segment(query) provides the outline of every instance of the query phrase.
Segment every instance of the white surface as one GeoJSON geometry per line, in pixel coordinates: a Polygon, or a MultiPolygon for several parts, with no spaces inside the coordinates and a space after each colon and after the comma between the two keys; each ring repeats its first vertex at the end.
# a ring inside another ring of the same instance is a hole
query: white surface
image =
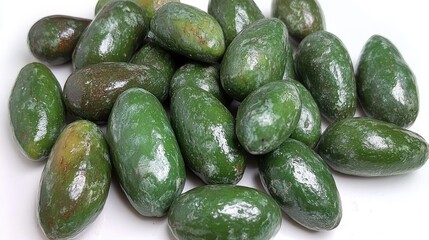
{"type": "MultiPolygon", "coordinates": [[[[36,218],[36,196],[44,162],[31,162],[23,157],[14,143],[10,129],[7,105],[10,92],[19,70],[26,64],[36,60],[31,54],[26,44],[26,37],[29,29],[34,22],[47,15],[62,14],[92,18],[96,0],[76,0],[72,1],[41,0],[37,1],[3,1],[0,10],[0,87],[2,92],[0,99],[0,150],[0,239],[44,239],[43,235],[39,228],[36,218]]],[[[383,178],[360,178],[334,174],[342,200],[343,214],[342,223],[331,232],[311,232],[299,226],[284,216],[282,227],[274,239],[428,239],[429,193],[429,163],[414,173],[407,175],[383,178]]],[[[416,75],[420,92],[420,112],[417,120],[411,129],[429,140],[429,96],[426,92],[429,88],[429,74],[427,58],[429,54],[427,39],[429,18],[423,1],[419,0],[398,1],[380,0],[319,0],[325,14],[327,29],[335,34],[344,42],[355,64],[366,40],[373,34],[380,34],[388,38],[397,46],[416,75]]],[[[141,217],[132,208],[121,191],[117,183],[113,183],[104,209],[95,222],[77,238],[80,239],[173,239],[168,229],[165,218],[156,219],[141,217]]],[[[243,179],[239,184],[261,188],[255,164],[250,163],[243,179]]],[[[51,67],[62,85],[70,73],[71,66],[51,67]]],[[[270,13],[271,0],[255,0],[267,17],[270,13]]],[[[196,0],[181,1],[206,9],[208,1],[196,0]]],[[[186,184],[185,191],[201,183],[192,177],[186,184]]]]}

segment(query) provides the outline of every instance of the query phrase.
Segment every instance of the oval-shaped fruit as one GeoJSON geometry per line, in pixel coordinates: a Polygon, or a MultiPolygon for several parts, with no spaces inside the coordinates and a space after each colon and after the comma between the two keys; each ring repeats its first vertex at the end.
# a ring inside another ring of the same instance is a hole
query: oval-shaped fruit
{"type": "Polygon", "coordinates": [[[182,192],[185,182],[185,168],[181,153],[172,128],[170,124],[166,113],[161,104],[154,95],[143,89],[135,88],[126,91],[119,96],[110,115],[107,128],[107,137],[112,155],[112,162],[121,186],[132,205],[139,213],[145,216],[161,216],[165,215],[174,199],[182,192]]]}
{"type": "Polygon", "coordinates": [[[208,4],[208,13],[214,17],[219,23],[222,28],[225,38],[226,47],[228,46],[237,35],[239,33],[250,24],[265,17],[259,8],[253,0],[231,0],[227,1],[221,0],[210,0],[208,4]]]}
{"type": "Polygon", "coordinates": [[[38,199],[38,215],[39,223],[48,239],[69,239],[74,237],[92,223],[103,209],[108,194],[111,181],[111,167],[109,157],[109,149],[101,131],[95,124],[85,120],[78,120],[68,125],[62,132],[54,146],[42,174],[38,199]]]}
{"type": "Polygon", "coordinates": [[[144,21],[144,14],[141,8],[131,1],[120,1],[110,3],[101,10],[84,32],[77,44],[72,57],[74,69],[79,69],[89,65],[104,62],[125,62],[129,61],[137,47],[141,44],[141,40],[146,36],[149,24],[144,21]]]}
{"type": "Polygon", "coordinates": [[[353,65],[348,52],[341,40],[331,33],[324,31],[318,31],[307,36],[299,45],[295,57],[296,69],[305,87],[309,90],[317,104],[322,115],[331,122],[350,117],[353,117],[356,111],[357,100],[356,85],[354,75],[353,65]]]}
{"type": "Polygon", "coordinates": [[[43,18],[37,21],[30,29],[27,38],[28,45],[33,55],[39,60],[52,65],[59,65],[71,61],[73,52],[78,41],[81,35],[88,25],[90,24],[91,20],[71,16],[59,15],[51,15],[43,18]]]}
{"type": "Polygon", "coordinates": [[[299,141],[305,144],[311,148],[315,147],[321,135],[321,118],[318,106],[317,105],[311,94],[302,84],[295,80],[292,79],[288,81],[293,84],[296,88],[299,94],[301,102],[301,112],[299,120],[295,129],[291,134],[290,137],[299,141]]]}
{"type": "Polygon", "coordinates": [[[181,3],[170,2],[159,8],[152,19],[150,27],[152,32],[150,36],[158,44],[168,49],[192,59],[203,62],[216,62],[222,57],[225,50],[225,44],[222,29],[217,21],[207,13],[195,7],[181,3]]]}
{"type": "Polygon", "coordinates": [[[411,131],[401,128],[396,125],[374,119],[361,117],[357,118],[344,119],[329,126],[322,135],[318,144],[317,150],[321,157],[336,171],[351,175],[372,177],[370,176],[385,176],[403,174],[416,170],[423,166],[429,157],[429,144],[419,135],[411,131]]]}
{"type": "Polygon", "coordinates": [[[413,73],[394,44],[387,39],[378,35],[374,35],[367,41],[362,52],[358,66],[357,77],[357,89],[360,102],[365,113],[374,118],[392,123],[402,127],[407,127],[411,125],[417,117],[419,109],[418,91],[414,74],[413,73]]]}
{"type": "Polygon", "coordinates": [[[192,86],[200,88],[212,94],[220,101],[225,104],[229,102],[230,98],[224,91],[220,83],[219,74],[219,70],[218,66],[199,63],[195,62],[196,63],[189,63],[184,65],[177,70],[171,80],[169,92],[171,97],[175,91],[185,86],[192,86]]]}
{"type": "Polygon", "coordinates": [[[274,0],[272,6],[272,16],[281,19],[286,25],[288,29],[290,36],[294,39],[299,42],[303,39],[308,35],[316,31],[325,30],[325,26],[324,15],[322,10],[317,0],[274,0]]]}
{"type": "Polygon", "coordinates": [[[264,187],[277,202],[286,214],[300,224],[309,229],[317,231],[334,229],[341,222],[342,214],[341,199],[333,177],[328,167],[321,157],[305,144],[293,139],[287,139],[280,147],[264,156],[259,162],[259,173],[264,187]]]}
{"type": "Polygon", "coordinates": [[[267,84],[259,88],[246,97],[238,109],[236,120],[236,131],[237,137],[242,146],[250,153],[256,155],[265,154],[275,149],[289,137],[296,127],[300,117],[301,107],[301,102],[300,97],[294,85],[286,81],[276,81],[267,84]]]}
{"type": "Polygon", "coordinates": [[[228,95],[239,101],[241,101],[249,94],[266,83],[281,80],[284,73],[286,61],[287,31],[286,27],[280,20],[272,18],[273,19],[261,19],[251,24],[240,33],[231,43],[227,49],[221,64],[220,73],[221,84],[228,95]]]}
{"type": "Polygon", "coordinates": [[[135,87],[144,88],[153,94],[161,101],[165,100],[168,94],[169,79],[162,73],[153,67],[126,63],[114,62],[109,63],[104,63],[94,64],[74,72],[67,79],[64,86],[64,99],[66,107],[72,114],[89,120],[102,122],[107,120],[116,99],[121,93],[128,89],[135,87]]]}
{"type": "Polygon", "coordinates": [[[49,68],[40,63],[30,63],[23,67],[18,74],[9,99],[9,110],[11,125],[15,138],[19,145],[23,154],[28,158],[32,160],[40,160],[46,158],[65,124],[65,108],[63,104],[61,86],[49,68]]]}
{"type": "Polygon", "coordinates": [[[171,98],[171,120],[179,143],[187,165],[193,172],[207,184],[235,184],[242,178],[245,168],[245,157],[244,153],[240,148],[234,132],[234,118],[226,107],[216,98],[211,94],[199,88],[187,86],[176,91],[171,98]]]}
{"type": "Polygon", "coordinates": [[[129,63],[140,65],[150,66],[157,69],[160,74],[164,74],[166,79],[170,81],[176,70],[176,62],[173,55],[171,53],[157,45],[153,43],[149,42],[141,47],[133,56],[129,63]]]}
{"type": "Polygon", "coordinates": [[[205,185],[193,189],[183,194],[175,200],[168,215],[168,223],[171,231],[176,238],[180,240],[193,239],[249,239],[268,240],[275,236],[281,225],[281,211],[279,207],[273,199],[267,195],[254,189],[242,186],[230,185],[205,185]]]}

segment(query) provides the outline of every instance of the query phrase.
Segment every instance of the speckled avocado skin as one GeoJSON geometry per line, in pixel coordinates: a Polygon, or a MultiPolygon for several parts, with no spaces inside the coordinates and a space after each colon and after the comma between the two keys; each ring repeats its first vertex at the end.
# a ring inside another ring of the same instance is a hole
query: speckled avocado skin
{"type": "Polygon", "coordinates": [[[296,88],[300,97],[301,103],[301,111],[299,120],[295,129],[291,134],[290,137],[299,141],[305,144],[311,148],[315,147],[321,135],[321,118],[318,106],[317,105],[310,92],[299,82],[292,79],[288,81],[293,84],[296,88]]]}
{"type": "Polygon", "coordinates": [[[299,45],[295,57],[295,64],[297,72],[304,86],[309,90],[317,104],[321,113],[327,120],[332,122],[346,118],[353,117],[356,111],[357,100],[356,85],[354,74],[353,65],[347,50],[339,38],[327,31],[318,31],[307,36],[299,45]]]}
{"type": "Polygon", "coordinates": [[[187,162],[187,166],[203,181],[208,184],[235,184],[242,178],[245,168],[245,157],[244,153],[239,146],[234,130],[234,118],[226,107],[216,98],[211,94],[199,88],[187,86],[175,91],[171,99],[171,117],[173,126],[184,157],[187,162]]]}
{"type": "Polygon", "coordinates": [[[276,81],[267,84],[259,88],[246,97],[238,109],[236,120],[236,131],[237,137],[242,146],[250,153],[256,155],[265,154],[275,149],[290,136],[296,127],[300,116],[301,108],[301,102],[299,94],[294,85],[286,81],[276,81]]]}
{"type": "Polygon", "coordinates": [[[192,63],[188,63],[179,68],[174,74],[170,83],[169,94],[171,96],[177,90],[185,86],[192,86],[200,88],[212,94],[224,104],[229,103],[231,99],[224,91],[221,85],[219,77],[219,69],[218,65],[205,64],[201,63],[194,62],[192,63]]]}
{"type": "Polygon", "coordinates": [[[342,210],[340,196],[333,177],[328,167],[321,157],[305,144],[293,139],[287,139],[280,147],[264,156],[259,162],[259,173],[264,187],[277,202],[286,214],[300,224],[309,229],[317,231],[327,230],[331,230],[338,226],[342,217],[342,210]]]}
{"type": "Polygon", "coordinates": [[[231,0],[227,1],[221,0],[210,0],[208,4],[208,13],[214,17],[219,23],[224,33],[226,45],[227,47],[229,45],[239,32],[240,32],[250,24],[257,20],[264,18],[264,16],[259,8],[256,3],[252,0],[231,0]]]}
{"type": "Polygon", "coordinates": [[[131,1],[119,1],[110,3],[101,10],[84,32],[77,44],[72,57],[73,68],[76,70],[92,64],[104,62],[128,62],[141,43],[147,33],[149,25],[144,19],[144,14],[140,7],[131,1]]]}
{"type": "Polygon", "coordinates": [[[119,96],[110,115],[107,128],[107,137],[111,152],[113,165],[121,186],[130,202],[139,213],[145,216],[162,216],[166,214],[173,200],[182,192],[185,181],[185,168],[181,153],[166,113],[161,104],[154,95],[143,89],[135,88],[126,91],[119,96]]]}
{"type": "Polygon", "coordinates": [[[223,55],[225,50],[225,43],[222,29],[218,22],[209,14],[195,7],[182,3],[170,2],[159,8],[152,19],[150,24],[151,32],[150,37],[158,44],[172,51],[183,55],[194,60],[211,63],[219,61],[223,55]]]}
{"type": "Polygon", "coordinates": [[[24,155],[31,160],[41,160],[47,158],[53,145],[65,124],[65,108],[63,104],[61,86],[49,68],[40,63],[30,63],[23,67],[20,71],[17,77],[9,98],[9,113],[11,125],[15,138],[24,155]]]}
{"type": "Polygon", "coordinates": [[[162,73],[152,66],[139,65],[126,63],[113,62],[109,63],[104,63],[94,64],[74,72],[69,76],[65,83],[63,92],[65,104],[70,113],[82,118],[98,122],[106,122],[114,103],[119,94],[130,88],[137,87],[144,88],[153,94],[161,101],[165,100],[168,94],[169,79],[162,73]]]}
{"type": "Polygon", "coordinates": [[[374,35],[367,41],[362,52],[358,66],[357,77],[357,89],[360,102],[366,114],[374,118],[392,123],[402,127],[408,127],[414,122],[418,115],[419,107],[418,90],[416,84],[415,76],[396,47],[387,39],[378,35],[374,35]]]}
{"type": "Polygon", "coordinates": [[[404,174],[416,170],[424,165],[429,156],[429,145],[422,137],[411,131],[399,127],[395,125],[371,118],[360,117],[345,119],[329,126],[322,135],[317,147],[317,151],[322,158],[336,171],[351,175],[371,177],[374,176],[386,176],[404,174]]]}
{"type": "Polygon", "coordinates": [[[288,29],[290,36],[294,39],[299,42],[303,39],[308,35],[316,31],[325,30],[325,24],[324,15],[322,9],[319,4],[317,0],[274,0],[272,4],[272,16],[281,19],[286,25],[288,29]]]}
{"type": "Polygon", "coordinates": [[[239,101],[241,101],[250,93],[265,84],[274,81],[282,80],[285,68],[286,61],[287,31],[286,26],[279,19],[262,19],[253,23],[243,30],[232,42],[227,49],[221,64],[220,73],[221,84],[228,95],[239,101]]]}
{"type": "Polygon", "coordinates": [[[78,120],[68,125],[61,134],[54,146],[43,171],[40,183],[40,190],[38,198],[38,207],[37,212],[40,225],[46,236],[50,239],[69,239],[74,237],[86,228],[89,224],[93,222],[103,209],[109,191],[111,180],[111,167],[109,157],[108,147],[101,131],[94,123],[84,120],[78,120]]]}
{"type": "Polygon", "coordinates": [[[31,52],[36,58],[51,65],[59,65],[71,61],[73,52],[78,41],[81,35],[88,25],[89,25],[92,20],[63,15],[51,15],[43,18],[37,21],[29,30],[27,38],[27,42],[31,52]]]}
{"type": "Polygon", "coordinates": [[[272,239],[281,227],[281,212],[279,207],[273,199],[267,195],[254,189],[242,186],[230,185],[206,185],[195,188],[183,194],[174,201],[168,216],[168,224],[172,233],[177,239],[184,240],[209,239],[246,239],[265,240],[272,239]]]}

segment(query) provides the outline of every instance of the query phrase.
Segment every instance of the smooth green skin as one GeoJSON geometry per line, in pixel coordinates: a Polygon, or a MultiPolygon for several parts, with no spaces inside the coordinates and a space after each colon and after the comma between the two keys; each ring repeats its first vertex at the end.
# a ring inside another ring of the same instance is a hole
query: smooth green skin
{"type": "Polygon", "coordinates": [[[402,127],[410,127],[417,117],[419,109],[418,89],[417,89],[415,76],[396,47],[387,39],[378,35],[374,35],[367,41],[362,52],[358,66],[357,77],[357,86],[358,96],[362,107],[366,114],[374,118],[395,124],[402,127]]]}
{"type": "Polygon", "coordinates": [[[257,5],[253,0],[231,0],[227,1],[221,0],[210,0],[208,4],[208,13],[214,17],[219,23],[222,28],[225,38],[226,47],[228,46],[237,35],[250,24],[265,17],[257,5]]]}
{"type": "Polygon", "coordinates": [[[275,149],[289,137],[296,127],[300,118],[301,108],[301,102],[299,94],[294,85],[286,81],[276,81],[267,84],[259,88],[246,97],[238,109],[236,120],[236,134],[239,141],[246,151],[252,154],[257,155],[265,154],[275,149]]]}
{"type": "Polygon", "coordinates": [[[307,36],[299,45],[295,57],[295,64],[297,72],[300,76],[303,84],[311,93],[319,108],[321,113],[328,121],[333,122],[346,118],[353,117],[356,111],[357,99],[356,86],[352,61],[347,50],[341,41],[334,34],[324,31],[318,31],[307,36]]]}
{"type": "Polygon", "coordinates": [[[54,146],[43,171],[40,183],[40,190],[38,198],[38,207],[37,212],[40,226],[45,234],[49,239],[68,239],[72,238],[82,231],[91,223],[95,220],[102,210],[108,195],[111,179],[111,169],[108,146],[101,131],[94,123],[84,120],[78,120],[68,125],[61,134],[54,146]]]}
{"type": "Polygon", "coordinates": [[[174,74],[177,68],[175,60],[173,54],[162,48],[156,44],[149,42],[141,47],[133,56],[130,62],[134,64],[150,66],[157,69],[161,73],[159,74],[164,74],[166,78],[170,81],[174,74]]]}
{"type": "Polygon", "coordinates": [[[240,147],[234,131],[234,118],[226,107],[216,98],[211,94],[199,88],[187,86],[174,92],[171,98],[171,119],[173,127],[187,165],[201,180],[207,184],[235,184],[242,178],[245,168],[245,154],[240,147]]]}
{"type": "Polygon", "coordinates": [[[311,148],[314,148],[318,141],[321,135],[321,118],[318,106],[317,105],[311,94],[302,84],[295,80],[291,79],[287,80],[294,85],[300,97],[301,103],[301,111],[299,120],[295,129],[291,134],[290,137],[299,141],[305,144],[311,148]]]}
{"type": "Polygon", "coordinates": [[[91,23],[84,32],[77,44],[72,57],[73,68],[76,70],[92,64],[104,62],[128,62],[148,32],[149,23],[144,20],[144,14],[140,7],[131,1],[120,1],[113,2],[106,6],[99,12],[91,23]]]}
{"type": "Polygon", "coordinates": [[[200,63],[194,62],[196,63],[188,63],[179,68],[175,73],[170,83],[169,95],[172,96],[174,92],[181,88],[185,86],[192,86],[197,87],[206,91],[210,93],[214,96],[220,101],[224,104],[229,103],[231,99],[229,97],[222,88],[219,77],[219,70],[218,66],[200,63]]]}
{"type": "Polygon", "coordinates": [[[254,189],[248,187],[233,185],[205,185],[193,189],[183,194],[175,200],[168,215],[168,224],[172,233],[177,239],[182,240],[213,239],[242,239],[267,240],[273,238],[280,228],[282,219],[280,208],[272,198],[266,194],[254,189]]]}
{"type": "Polygon", "coordinates": [[[107,137],[111,152],[112,162],[122,188],[133,207],[142,215],[159,217],[165,215],[174,199],[179,196],[183,189],[185,182],[185,165],[176,139],[166,113],[158,99],[151,93],[143,89],[135,88],[126,91],[119,96],[112,110],[107,127],[107,137]]]}
{"type": "Polygon", "coordinates": [[[338,226],[342,217],[342,209],[340,196],[333,177],[328,167],[321,157],[305,144],[293,139],[287,139],[280,147],[264,156],[259,162],[259,172],[263,185],[266,190],[277,202],[285,213],[294,220],[308,229],[318,231],[331,230],[338,226]]]}
{"type": "Polygon", "coordinates": [[[62,99],[62,92],[60,84],[49,68],[42,64],[34,62],[26,65],[20,71],[17,77],[9,98],[9,112],[11,125],[15,138],[19,145],[23,154],[31,160],[42,160],[48,157],[52,147],[65,124],[65,108],[62,99]]]}
{"type": "MultiPolygon", "coordinates": [[[[155,13],[160,7],[168,2],[180,2],[180,0],[131,0],[141,7],[145,15],[145,18],[146,22],[150,22],[155,13]]],[[[106,5],[111,2],[118,1],[123,1],[121,0],[98,0],[95,9],[95,14],[96,14],[106,5]]]]}
{"type": "Polygon", "coordinates": [[[322,10],[317,0],[273,0],[272,5],[272,16],[278,18],[283,21],[286,25],[288,29],[290,36],[294,39],[299,42],[303,39],[308,35],[314,32],[326,29],[325,24],[324,15],[322,10]]]}
{"type": "MultiPolygon", "coordinates": [[[[293,55],[294,50],[292,45],[290,41],[288,40],[287,40],[285,53],[286,57],[286,60],[284,72],[282,79],[297,79],[297,75],[295,71],[295,64],[293,55]]],[[[289,35],[288,38],[289,40],[289,35]]]]}
{"type": "Polygon", "coordinates": [[[156,43],[165,48],[185,56],[191,59],[203,62],[211,63],[219,61],[223,55],[225,50],[225,43],[222,29],[218,22],[211,16],[207,13],[195,7],[181,3],[170,2],[159,8],[152,19],[150,24],[151,32],[150,36],[156,43]]]}
{"type": "Polygon", "coordinates": [[[380,176],[388,176],[408,173],[416,170],[423,166],[429,157],[429,145],[423,138],[416,133],[402,128],[395,125],[371,118],[355,118],[345,119],[329,126],[322,135],[317,147],[317,151],[324,160],[335,170],[344,174],[367,177],[380,176]]]}
{"type": "Polygon", "coordinates": [[[239,101],[241,101],[249,94],[266,83],[281,80],[284,73],[287,55],[285,50],[288,43],[287,30],[285,25],[278,19],[270,18],[272,19],[262,19],[255,22],[245,28],[232,42],[227,49],[221,64],[220,73],[221,84],[228,95],[239,101]]]}
{"type": "Polygon", "coordinates": [[[126,63],[113,62],[111,63],[104,63],[94,64],[74,72],[69,76],[65,83],[63,92],[65,104],[68,111],[77,116],[86,119],[98,122],[106,122],[117,97],[126,90],[135,87],[139,87],[147,90],[156,96],[160,101],[164,101],[167,97],[168,93],[169,79],[162,73],[153,67],[126,63]]]}
{"type": "Polygon", "coordinates": [[[39,60],[45,62],[51,65],[60,65],[71,61],[74,49],[81,35],[88,25],[90,24],[91,20],[71,16],[59,15],[53,15],[39,19],[30,29],[27,38],[27,42],[31,52],[39,60]]]}

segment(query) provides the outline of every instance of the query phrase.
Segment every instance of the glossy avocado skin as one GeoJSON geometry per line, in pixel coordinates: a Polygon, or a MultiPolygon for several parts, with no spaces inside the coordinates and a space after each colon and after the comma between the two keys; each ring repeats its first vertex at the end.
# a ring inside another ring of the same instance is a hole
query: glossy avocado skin
{"type": "Polygon", "coordinates": [[[280,147],[264,156],[259,162],[259,173],[264,187],[277,202],[285,213],[295,221],[307,228],[316,231],[331,230],[338,226],[342,217],[342,209],[340,196],[330,170],[324,161],[313,150],[303,143],[293,139],[287,139],[280,147]]]}
{"type": "Polygon", "coordinates": [[[179,196],[174,202],[168,215],[168,224],[173,235],[178,239],[182,240],[205,239],[244,239],[267,240],[272,238],[279,231],[282,219],[280,208],[273,199],[264,193],[254,189],[242,186],[232,185],[205,185],[193,189],[179,196]]]}
{"type": "Polygon", "coordinates": [[[53,15],[39,19],[30,29],[27,38],[27,42],[31,52],[36,58],[51,65],[60,65],[71,61],[74,49],[81,35],[88,25],[90,24],[91,20],[87,19],[63,15],[53,15]]]}
{"type": "Polygon", "coordinates": [[[143,89],[133,88],[122,93],[116,101],[109,119],[107,129],[107,137],[111,152],[113,165],[121,186],[130,202],[139,213],[145,216],[162,216],[166,214],[173,200],[182,192],[185,182],[185,168],[181,153],[172,128],[170,124],[166,113],[158,99],[152,94],[143,89]]]}
{"type": "Polygon", "coordinates": [[[225,43],[222,29],[218,22],[211,16],[207,13],[195,7],[182,3],[170,2],[159,8],[152,19],[150,25],[151,32],[150,37],[158,44],[165,48],[194,60],[210,63],[219,61],[223,55],[225,50],[225,43]]]}
{"type": "Polygon", "coordinates": [[[199,63],[197,62],[191,62],[193,63],[188,63],[180,67],[174,74],[170,83],[169,94],[171,97],[175,91],[185,86],[192,86],[200,88],[212,94],[220,101],[224,104],[230,103],[231,98],[226,94],[221,85],[219,77],[219,67],[216,65],[199,63]]]}
{"type": "Polygon", "coordinates": [[[328,127],[322,135],[317,147],[317,151],[322,158],[329,164],[332,169],[345,174],[368,177],[379,176],[386,176],[402,174],[414,171],[424,165],[429,156],[429,145],[422,137],[415,133],[392,124],[379,120],[363,117],[345,119],[335,123],[328,127]]]}
{"type": "Polygon", "coordinates": [[[63,92],[65,104],[68,110],[73,114],[79,117],[93,121],[100,122],[105,122],[108,118],[115,101],[119,94],[130,88],[137,87],[144,88],[153,94],[161,101],[165,100],[168,94],[168,87],[169,81],[164,74],[159,71],[154,67],[148,66],[116,62],[104,63],[94,64],[74,72],[69,76],[65,83],[63,92]]]}
{"type": "Polygon", "coordinates": [[[257,155],[265,154],[275,149],[290,136],[296,127],[301,113],[301,102],[299,94],[294,85],[286,81],[276,81],[267,84],[259,88],[246,97],[238,109],[236,120],[236,134],[238,139],[241,144],[249,153],[257,155]]]}
{"type": "Polygon", "coordinates": [[[65,108],[62,99],[62,91],[59,83],[49,68],[43,64],[34,62],[26,65],[21,69],[17,77],[9,98],[9,111],[10,121],[14,136],[24,155],[31,160],[42,160],[47,158],[50,152],[52,147],[65,124],[65,108]]]}
{"type": "Polygon", "coordinates": [[[264,16],[259,8],[256,3],[252,0],[231,0],[227,1],[221,0],[210,0],[208,4],[208,13],[214,17],[219,23],[222,28],[225,38],[226,47],[228,46],[237,35],[240,32],[250,24],[257,20],[264,18],[264,16]]]}
{"type": "Polygon", "coordinates": [[[175,91],[171,99],[171,119],[173,127],[187,165],[202,181],[208,184],[235,184],[242,178],[245,168],[245,154],[240,147],[234,131],[234,118],[226,107],[216,98],[211,94],[199,88],[187,86],[175,91]]]}
{"type": "Polygon", "coordinates": [[[357,100],[356,85],[354,74],[353,65],[347,50],[339,38],[327,31],[318,31],[307,36],[299,45],[295,57],[295,66],[298,74],[304,86],[309,90],[317,104],[321,113],[328,121],[333,122],[349,117],[353,117],[356,111],[357,100]]]}
{"type": "Polygon", "coordinates": [[[239,101],[241,101],[250,93],[265,84],[274,81],[282,80],[284,72],[287,57],[286,52],[288,41],[286,26],[280,20],[272,18],[257,20],[251,24],[240,33],[230,44],[222,60],[220,71],[220,77],[222,85],[228,95],[239,101]]]}
{"type": "Polygon", "coordinates": [[[311,148],[314,148],[318,141],[321,135],[321,118],[318,106],[311,94],[301,83],[292,79],[288,81],[293,84],[296,88],[300,97],[301,103],[301,111],[299,120],[295,129],[291,134],[290,137],[299,141],[305,144],[311,148]]]}
{"type": "Polygon", "coordinates": [[[324,15],[322,9],[319,4],[317,0],[274,0],[272,4],[272,16],[281,19],[286,25],[288,29],[290,36],[294,39],[299,42],[303,39],[308,35],[316,31],[325,30],[325,24],[324,15]]]}
{"type": "Polygon", "coordinates": [[[170,52],[162,48],[154,43],[150,42],[143,45],[133,56],[129,62],[134,64],[141,65],[150,66],[157,69],[159,73],[165,75],[169,82],[174,74],[177,68],[177,64],[174,55],[170,52]]]}
{"type": "Polygon", "coordinates": [[[367,115],[377,119],[395,124],[402,127],[410,127],[417,117],[419,109],[418,89],[417,89],[415,76],[396,47],[387,39],[378,35],[374,35],[368,40],[363,49],[358,66],[357,77],[357,89],[360,102],[363,109],[367,115]]]}
{"type": "Polygon", "coordinates": [[[40,183],[40,190],[38,198],[38,207],[37,212],[40,226],[45,234],[49,239],[67,239],[72,238],[85,229],[89,224],[93,222],[103,209],[109,191],[111,180],[111,168],[107,144],[100,129],[94,123],[84,120],[78,120],[66,126],[54,146],[43,171],[40,183]]]}
{"type": "Polygon", "coordinates": [[[135,51],[140,45],[147,33],[149,25],[144,19],[144,14],[140,7],[131,1],[119,1],[110,3],[101,10],[84,32],[77,44],[72,57],[73,68],[76,70],[92,64],[104,62],[125,62],[129,61],[135,51]]]}

